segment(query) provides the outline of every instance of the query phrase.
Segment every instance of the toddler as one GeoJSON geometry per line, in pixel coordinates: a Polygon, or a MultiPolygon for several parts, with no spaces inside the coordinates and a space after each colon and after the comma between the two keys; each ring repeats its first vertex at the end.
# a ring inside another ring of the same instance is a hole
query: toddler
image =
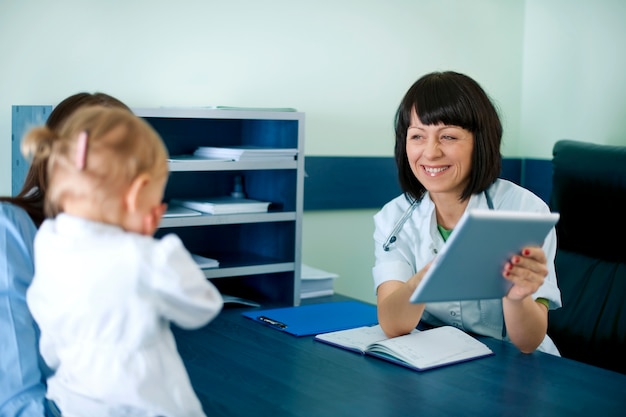
{"type": "Polygon", "coordinates": [[[206,278],[176,235],[170,234],[159,240],[152,237],[166,208],[162,201],[168,174],[167,151],[158,134],[144,121],[126,110],[97,106],[77,110],[56,133],[45,127],[34,128],[24,137],[23,152],[35,160],[48,157],[49,186],[45,202],[47,217],[37,233],[34,244],[35,275],[27,293],[27,304],[41,330],[40,346],[41,354],[54,373],[48,380],[47,398],[57,406],[64,417],[85,416],[183,416],[188,417],[205,415],[193,390],[170,328],[170,322],[187,329],[202,327],[221,311],[223,303],[220,293],[206,278]]]}

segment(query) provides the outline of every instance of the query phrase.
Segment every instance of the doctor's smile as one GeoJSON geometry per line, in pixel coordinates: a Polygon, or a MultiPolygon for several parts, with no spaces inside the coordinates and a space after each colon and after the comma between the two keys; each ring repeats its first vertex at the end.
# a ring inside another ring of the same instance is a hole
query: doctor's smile
{"type": "Polygon", "coordinates": [[[451,166],[437,167],[430,167],[422,165],[422,167],[427,174],[431,176],[435,176],[449,169],[450,167],[451,166]]]}

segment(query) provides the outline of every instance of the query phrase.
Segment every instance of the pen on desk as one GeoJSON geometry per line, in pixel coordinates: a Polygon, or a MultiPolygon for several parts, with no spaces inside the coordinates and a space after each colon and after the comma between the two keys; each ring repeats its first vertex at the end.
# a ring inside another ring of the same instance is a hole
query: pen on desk
{"type": "Polygon", "coordinates": [[[257,319],[265,323],[278,328],[283,329],[287,328],[287,325],[285,324],[272,319],[265,316],[258,316],[257,319]]]}

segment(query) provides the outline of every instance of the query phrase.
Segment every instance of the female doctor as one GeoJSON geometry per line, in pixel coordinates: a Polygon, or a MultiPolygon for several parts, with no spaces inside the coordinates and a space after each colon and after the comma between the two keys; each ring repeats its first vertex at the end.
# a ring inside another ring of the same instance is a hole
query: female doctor
{"type": "Polygon", "coordinates": [[[521,352],[528,353],[538,350],[558,355],[558,350],[547,334],[548,310],[561,307],[561,299],[555,272],[556,232],[552,229],[542,247],[526,247],[518,254],[509,258],[501,274],[514,285],[502,299],[412,304],[409,299],[430,264],[466,210],[478,208],[483,209],[549,212],[548,206],[533,193],[509,181],[498,178],[501,168],[500,150],[502,127],[497,111],[486,93],[476,81],[464,74],[448,71],[430,73],[417,80],[406,93],[397,110],[395,128],[395,156],[402,194],[389,202],[374,216],[375,263],[373,273],[377,297],[379,323],[389,338],[408,333],[422,320],[431,325],[453,325],[466,331],[512,342],[521,352]]]}

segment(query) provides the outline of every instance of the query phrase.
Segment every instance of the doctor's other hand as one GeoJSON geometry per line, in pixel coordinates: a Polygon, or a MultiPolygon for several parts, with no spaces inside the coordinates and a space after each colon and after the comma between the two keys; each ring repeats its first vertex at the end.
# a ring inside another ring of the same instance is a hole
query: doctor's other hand
{"type": "Polygon", "coordinates": [[[518,301],[535,293],[542,284],[548,273],[546,256],[542,248],[534,246],[529,246],[522,249],[520,254],[512,256],[504,266],[503,277],[513,283],[513,287],[509,291],[506,297],[514,301],[518,301]]]}

